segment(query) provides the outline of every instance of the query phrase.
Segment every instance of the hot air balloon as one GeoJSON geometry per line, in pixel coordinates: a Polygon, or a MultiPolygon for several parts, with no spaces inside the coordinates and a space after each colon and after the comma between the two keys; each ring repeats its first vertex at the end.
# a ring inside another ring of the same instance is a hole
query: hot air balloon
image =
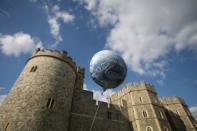
{"type": "Polygon", "coordinates": [[[116,52],[109,50],[104,50],[97,52],[92,58],[90,64],[90,73],[92,78],[96,83],[102,87],[103,91],[106,91],[104,90],[115,88],[123,82],[126,76],[127,72],[127,68],[125,63],[121,56],[119,56],[116,52]]]}

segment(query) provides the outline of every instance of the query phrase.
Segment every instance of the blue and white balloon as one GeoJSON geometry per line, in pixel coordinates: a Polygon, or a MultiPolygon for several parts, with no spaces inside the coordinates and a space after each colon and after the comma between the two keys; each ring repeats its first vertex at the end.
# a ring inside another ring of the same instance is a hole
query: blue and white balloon
{"type": "Polygon", "coordinates": [[[103,50],[96,53],[91,60],[90,65],[90,71],[92,79],[105,90],[107,89],[114,88],[121,84],[124,80],[126,76],[127,72],[127,68],[125,63],[121,56],[119,56],[116,52],[108,50],[103,50]]]}

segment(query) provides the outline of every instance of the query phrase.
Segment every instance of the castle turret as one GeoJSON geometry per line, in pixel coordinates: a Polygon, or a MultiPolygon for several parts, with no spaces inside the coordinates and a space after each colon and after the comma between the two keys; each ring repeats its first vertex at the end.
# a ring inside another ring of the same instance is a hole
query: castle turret
{"type": "Polygon", "coordinates": [[[162,103],[165,108],[165,111],[167,115],[169,121],[174,131],[196,131],[197,129],[195,125],[196,125],[196,122],[188,108],[188,107],[185,102],[182,98],[173,96],[174,97],[162,97],[159,99],[161,103],[162,103]]]}
{"type": "Polygon", "coordinates": [[[128,116],[128,118],[130,122],[130,124],[134,131],[172,131],[171,127],[168,121],[161,103],[160,103],[158,99],[157,94],[153,86],[144,82],[138,82],[140,83],[135,83],[129,84],[120,92],[113,95],[110,99],[113,104],[119,104],[122,109],[127,108],[128,116]],[[127,106],[125,108],[124,104],[125,105],[127,106]],[[126,104],[123,103],[126,102],[126,104]]]}
{"type": "Polygon", "coordinates": [[[43,50],[37,49],[33,54],[31,58],[29,58],[23,70],[18,78],[16,82],[13,86],[5,100],[2,104],[0,108],[0,131],[68,131],[69,119],[71,107],[73,91],[75,86],[75,82],[77,78],[77,68],[75,64],[66,52],[62,52],[51,50],[43,50]]]}
{"type": "Polygon", "coordinates": [[[93,92],[85,90],[83,90],[84,69],[77,67],[74,61],[69,57],[65,51],[43,50],[37,49],[27,61],[25,66],[6,98],[0,107],[0,131],[82,131],[89,131],[91,127],[93,131],[196,131],[196,123],[184,101],[178,97],[168,97],[158,99],[158,97],[153,85],[143,82],[129,84],[119,92],[113,94],[109,99],[109,103],[103,102],[99,102],[99,109],[93,97],[93,92]],[[92,124],[93,119],[94,121],[93,127],[92,124]],[[95,116],[95,111],[98,114],[95,116]]]}
{"type": "Polygon", "coordinates": [[[77,69],[77,73],[76,84],[75,88],[78,89],[82,90],[83,89],[84,77],[85,69],[83,68],[78,67],[77,69]]]}

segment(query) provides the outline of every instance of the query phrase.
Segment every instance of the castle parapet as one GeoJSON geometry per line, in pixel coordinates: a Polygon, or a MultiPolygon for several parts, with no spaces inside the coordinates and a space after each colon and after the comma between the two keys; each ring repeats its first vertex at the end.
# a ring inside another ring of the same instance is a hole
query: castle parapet
{"type": "Polygon", "coordinates": [[[144,90],[145,89],[156,93],[155,89],[153,85],[148,83],[144,81],[141,81],[137,83],[130,83],[128,84],[128,88],[132,91],[144,90]]]}
{"type": "Polygon", "coordinates": [[[75,72],[79,72],[80,71],[81,73],[85,71],[84,70],[76,65],[75,61],[73,61],[71,57],[67,55],[69,54],[65,51],[61,51],[49,49],[41,49],[39,48],[37,49],[33,52],[31,57],[27,60],[27,62],[32,59],[36,57],[51,57],[57,59],[58,59],[67,63],[72,67],[75,72]]]}
{"type": "Polygon", "coordinates": [[[135,83],[130,83],[128,84],[124,87],[123,88],[120,92],[113,94],[110,99],[112,100],[121,98],[121,97],[130,92],[132,92],[142,90],[148,90],[156,94],[156,92],[154,86],[146,82],[142,81],[135,83]]]}
{"type": "Polygon", "coordinates": [[[77,66],[77,71],[79,75],[80,73],[83,77],[84,79],[85,69],[84,68],[78,67],[77,66]]]}
{"type": "Polygon", "coordinates": [[[61,130],[68,131],[69,125],[70,111],[72,107],[73,93],[78,81],[78,70],[80,73],[83,69],[78,68],[72,58],[67,55],[67,52],[47,49],[38,49],[33,52],[32,56],[28,60],[24,68],[9,93],[4,102],[0,107],[0,131],[7,130],[14,131],[18,130],[23,131],[33,131],[37,130],[41,131],[45,130],[47,131],[51,130],[59,131],[61,130]],[[6,126],[9,124],[9,127],[6,126]]]}
{"type": "Polygon", "coordinates": [[[160,97],[159,100],[163,105],[174,104],[182,104],[186,106],[187,106],[184,100],[181,98],[177,96],[173,96],[171,97],[160,97]]]}

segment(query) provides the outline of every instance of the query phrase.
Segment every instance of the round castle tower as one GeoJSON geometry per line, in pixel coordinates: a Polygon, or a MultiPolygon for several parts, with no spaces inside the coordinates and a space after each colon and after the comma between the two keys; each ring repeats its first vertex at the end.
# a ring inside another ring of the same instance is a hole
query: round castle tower
{"type": "Polygon", "coordinates": [[[24,68],[8,95],[0,107],[0,131],[68,131],[69,118],[71,107],[73,91],[76,83],[78,68],[66,52],[62,52],[51,50],[42,50],[38,49],[34,51],[32,57],[28,59],[24,68]]]}

